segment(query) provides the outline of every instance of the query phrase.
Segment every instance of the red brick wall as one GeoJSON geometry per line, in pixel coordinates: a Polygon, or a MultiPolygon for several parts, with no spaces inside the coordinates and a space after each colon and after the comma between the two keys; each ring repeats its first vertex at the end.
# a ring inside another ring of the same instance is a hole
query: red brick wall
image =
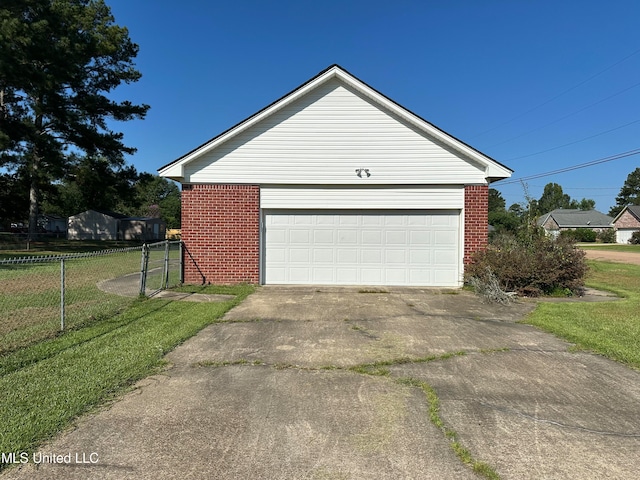
{"type": "Polygon", "coordinates": [[[486,247],[488,242],[488,185],[481,185],[479,186],[467,186],[465,187],[464,240],[464,264],[467,265],[470,261],[471,256],[474,252],[486,247]]]}
{"type": "Polygon", "coordinates": [[[216,284],[259,283],[260,190],[258,185],[208,185],[184,185],[182,193],[182,221],[181,236],[186,248],[184,263],[185,283],[209,283],[216,284]]]}
{"type": "Polygon", "coordinates": [[[640,228],[640,223],[627,209],[620,217],[615,224],[615,228],[640,228]]]}

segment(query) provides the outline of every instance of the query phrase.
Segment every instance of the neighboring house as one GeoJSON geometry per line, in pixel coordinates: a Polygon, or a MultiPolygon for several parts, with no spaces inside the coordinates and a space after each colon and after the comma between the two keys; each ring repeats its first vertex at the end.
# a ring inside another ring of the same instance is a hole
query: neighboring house
{"type": "Polygon", "coordinates": [[[68,218],[67,238],[71,240],[133,240],[145,241],[165,240],[166,223],[159,218],[143,217],[128,217],[122,214],[109,211],[88,210],[68,218]]]}
{"type": "Polygon", "coordinates": [[[41,216],[41,222],[43,227],[45,231],[49,233],[53,233],[66,234],[68,222],[68,218],[50,214],[46,214],[41,216]]]}
{"type": "Polygon", "coordinates": [[[121,236],[122,240],[138,240],[147,242],[150,241],[160,241],[165,239],[166,235],[166,224],[161,218],[145,217],[129,217],[121,220],[120,226],[121,236]]]}
{"type": "Polygon", "coordinates": [[[613,225],[616,231],[616,242],[625,244],[629,242],[633,233],[640,230],[640,206],[636,205],[634,206],[625,206],[623,210],[617,215],[613,221],[613,225]]]}
{"type": "Polygon", "coordinates": [[[571,230],[581,228],[588,228],[593,230],[597,233],[607,229],[613,228],[612,224],[613,218],[598,211],[594,210],[562,209],[556,209],[538,218],[537,224],[542,227],[548,234],[558,236],[562,230],[571,230]]]}
{"type": "Polygon", "coordinates": [[[67,231],[67,238],[70,240],[119,240],[120,220],[127,216],[114,212],[93,210],[88,210],[69,217],[67,231]]]}
{"type": "Polygon", "coordinates": [[[510,176],[513,171],[448,134],[388,98],[335,64],[257,113],[159,170],[160,175],[182,183],[182,237],[189,260],[184,263],[186,282],[288,284],[404,285],[461,287],[464,268],[472,253],[487,245],[488,184],[510,176]]]}

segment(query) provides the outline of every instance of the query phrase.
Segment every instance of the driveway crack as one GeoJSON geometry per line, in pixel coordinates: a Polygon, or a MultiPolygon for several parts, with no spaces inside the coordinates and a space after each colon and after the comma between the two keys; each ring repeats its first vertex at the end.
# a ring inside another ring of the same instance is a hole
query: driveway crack
{"type": "Polygon", "coordinates": [[[479,401],[478,403],[484,407],[525,418],[533,421],[537,423],[542,423],[555,426],[566,429],[570,429],[605,436],[613,436],[625,438],[640,438],[640,433],[626,433],[592,429],[578,425],[572,425],[565,423],[538,417],[512,408],[500,406],[486,402],[479,401]]]}

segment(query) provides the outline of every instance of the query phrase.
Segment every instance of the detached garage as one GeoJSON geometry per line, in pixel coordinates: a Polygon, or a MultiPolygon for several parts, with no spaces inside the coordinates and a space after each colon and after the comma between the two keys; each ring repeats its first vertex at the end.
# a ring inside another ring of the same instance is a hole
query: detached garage
{"type": "Polygon", "coordinates": [[[511,170],[411,113],[338,66],[334,65],[256,114],[161,169],[160,175],[182,182],[182,238],[186,246],[185,275],[186,282],[345,285],[461,286],[465,263],[473,252],[487,244],[488,183],[511,176],[511,170]]]}

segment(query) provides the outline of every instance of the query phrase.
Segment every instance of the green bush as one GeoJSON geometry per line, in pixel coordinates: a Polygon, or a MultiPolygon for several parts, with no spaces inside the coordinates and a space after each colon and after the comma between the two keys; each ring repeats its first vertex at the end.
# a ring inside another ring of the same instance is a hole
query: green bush
{"type": "Polygon", "coordinates": [[[591,229],[587,228],[577,228],[579,229],[565,230],[561,232],[561,236],[570,238],[577,242],[595,242],[597,237],[596,232],[591,229]]]}
{"type": "Polygon", "coordinates": [[[494,272],[503,290],[516,292],[521,295],[530,296],[548,295],[563,292],[578,294],[582,291],[587,268],[584,252],[576,248],[573,239],[565,235],[555,238],[535,233],[527,238],[519,238],[509,235],[497,236],[487,249],[477,252],[472,258],[472,262],[467,266],[465,274],[468,280],[471,276],[483,280],[489,272],[494,272]]]}
{"type": "Polygon", "coordinates": [[[634,244],[635,245],[640,244],[640,231],[636,231],[634,232],[633,232],[631,237],[629,241],[630,244],[634,244]]]}
{"type": "Polygon", "coordinates": [[[614,229],[612,228],[605,228],[607,229],[602,229],[597,235],[597,240],[603,243],[616,243],[616,234],[614,229]]]}

